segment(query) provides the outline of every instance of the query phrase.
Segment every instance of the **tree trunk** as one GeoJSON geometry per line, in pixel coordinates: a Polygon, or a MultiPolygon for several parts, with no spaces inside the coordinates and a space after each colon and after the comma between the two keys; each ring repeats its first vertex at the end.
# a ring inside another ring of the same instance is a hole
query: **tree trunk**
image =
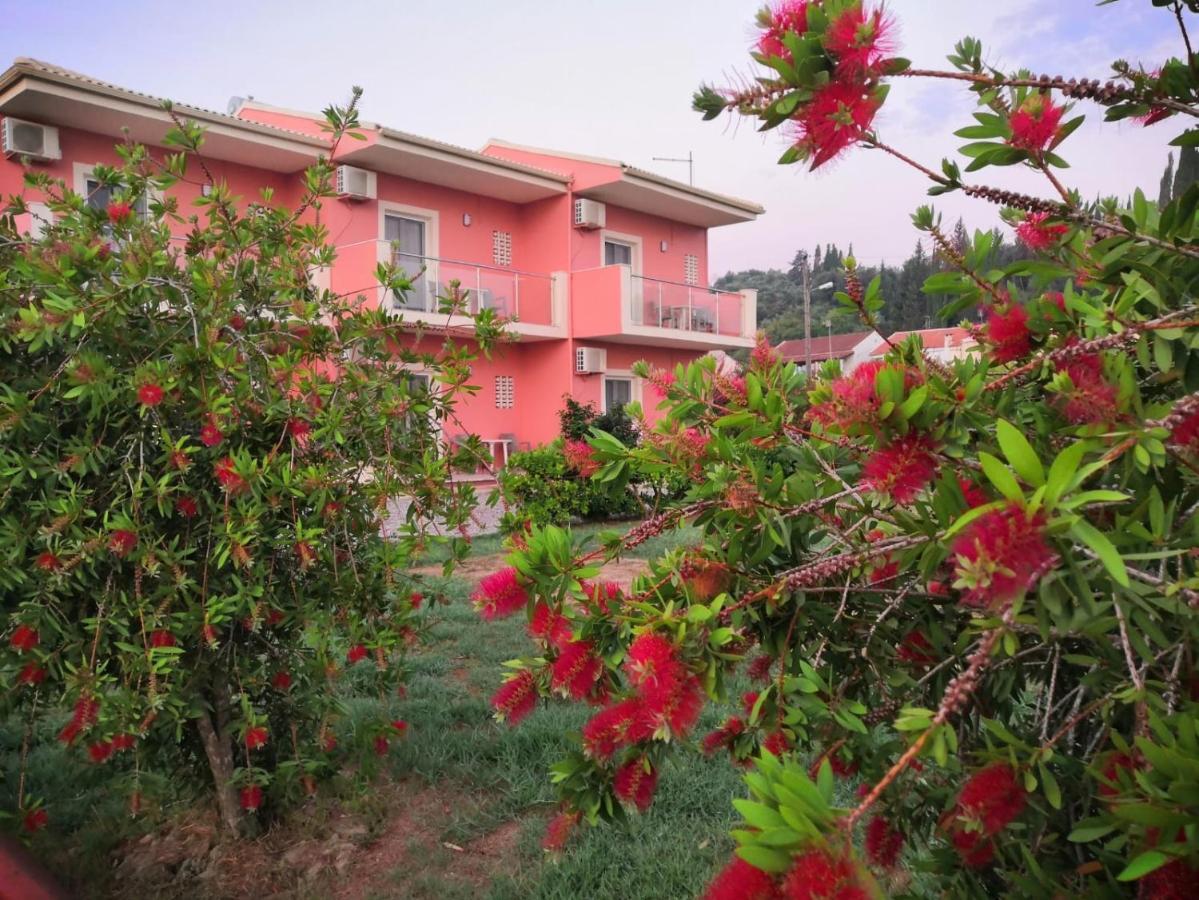
{"type": "Polygon", "coordinates": [[[242,815],[236,791],[232,783],[234,764],[228,729],[228,702],[227,693],[222,686],[213,690],[214,698],[213,708],[216,720],[215,726],[208,712],[202,712],[195,720],[207,757],[213,778],[220,818],[228,831],[235,835],[240,834],[242,815]]]}

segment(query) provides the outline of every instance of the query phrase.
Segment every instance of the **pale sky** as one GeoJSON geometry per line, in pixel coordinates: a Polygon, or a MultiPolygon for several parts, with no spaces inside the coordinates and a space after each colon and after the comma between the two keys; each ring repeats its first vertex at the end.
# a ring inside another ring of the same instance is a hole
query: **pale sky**
{"type": "MultiPolygon", "coordinates": [[[[735,73],[749,71],[755,0],[462,0],[456,2],[213,0],[179,9],[161,1],[0,0],[0,63],[29,55],[143,92],[223,112],[232,95],[249,95],[268,103],[311,110],[345,98],[352,84],[364,87],[363,117],[403,130],[477,149],[490,137],[614,158],[686,181],[687,166],[652,160],[696,154],[696,185],[761,202],[768,210],[759,222],[713,230],[710,269],[713,278],[729,269],[786,267],[797,247],[852,243],[863,262],[902,261],[918,237],[907,217],[925,200],[922,178],[875,152],[860,150],[814,174],[775,163],[786,144],[779,134],[759,135],[751,122],[704,122],[689,109],[691,92],[702,81],[724,82],[735,73]]],[[[1106,78],[1110,62],[1119,56],[1151,67],[1184,49],[1171,15],[1136,0],[1096,9],[1095,0],[893,0],[888,5],[900,23],[901,53],[922,68],[947,68],[943,58],[962,35],[981,37],[991,63],[1069,76],[1106,78]]],[[[1155,197],[1169,142],[1181,129],[1173,120],[1146,130],[1134,124],[1099,127],[1099,108],[1080,103],[1089,121],[1060,151],[1074,166],[1061,177],[1089,197],[1101,192],[1124,196],[1139,186],[1155,197]]],[[[955,84],[898,81],[876,124],[883,139],[933,166],[963,142],[951,134],[970,122],[970,97],[955,84]]],[[[950,223],[961,214],[973,228],[995,225],[994,208],[962,197],[936,201],[950,223]]],[[[1043,180],[1029,172],[984,170],[988,182],[1047,194],[1043,180]]]]}

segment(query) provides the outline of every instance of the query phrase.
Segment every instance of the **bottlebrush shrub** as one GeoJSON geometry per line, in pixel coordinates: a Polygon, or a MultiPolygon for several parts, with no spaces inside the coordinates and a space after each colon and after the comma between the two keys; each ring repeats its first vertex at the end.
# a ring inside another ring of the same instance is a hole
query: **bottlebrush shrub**
{"type": "MultiPolygon", "coordinates": [[[[692,485],[684,503],[587,553],[563,530],[535,530],[511,559],[534,615],[561,617],[570,631],[520,663],[523,689],[549,696],[564,642],[583,641],[604,664],[588,699],[599,707],[581,731],[581,749],[553,768],[565,807],[594,822],[645,806],[645,793],[627,791],[627,766],[641,766],[649,786],[681,744],[751,764],[735,862],[711,885],[710,898],[928,896],[1192,896],[1199,878],[1199,583],[1195,560],[1199,553],[1199,314],[1191,287],[1199,274],[1199,188],[1159,212],[1137,195],[1131,209],[1084,202],[1051,172],[1077,120],[1064,112],[1069,99],[1096,101],[1113,117],[1195,118],[1195,80],[1188,63],[1168,62],[1152,77],[1123,66],[1112,86],[984,70],[977,41],[959,44],[953,72],[920,71],[887,57],[890,21],[861,3],[788,1],[762,13],[757,60],[771,70],[743,90],[699,94],[704,112],[732,111],[798,129],[798,143],[784,158],[819,164],[860,143],[888,149],[866,125],[895,77],[951,78],[973,90],[981,111],[964,133],[969,171],[1017,163],[1046,174],[1053,200],[967,183],[955,162],[921,170],[937,192],[956,190],[1003,205],[1007,222],[1037,230],[1038,259],[983,270],[992,236],[979,233],[963,255],[946,240],[932,208],[914,217],[958,271],[934,276],[926,289],[987,313],[976,350],[958,359],[934,360],[913,337],[847,374],[831,362],[809,379],[760,342],[741,377],[729,380],[703,360],[665,379],[665,415],[635,450],[594,435],[595,480],[616,486],[644,471],[684,473],[692,485]],[[685,520],[700,526],[702,541],[656,560],[626,595],[598,601],[589,583],[599,565],[685,520]],[[726,697],[729,673],[750,662],[759,682],[713,736],[694,732],[700,705],[726,697]],[[857,797],[843,808],[834,804],[836,777],[861,780],[857,797]]],[[[872,328],[884,301],[877,283],[861,285],[851,259],[842,302],[872,328]]]]}
{"type": "MultiPolygon", "coordinates": [[[[394,690],[417,599],[409,570],[433,519],[456,529],[474,506],[472,492],[444,487],[457,453],[438,436],[469,376],[471,355],[457,342],[424,339],[431,352],[415,353],[398,317],[315,287],[310,276],[335,259],[318,212],[330,189],[331,166],[323,160],[298,180],[294,207],[271,194],[243,201],[207,175],[199,128],[182,121],[167,140],[179,153],[157,159],[141,146],[121,146],[122,166],[95,170],[107,190],[128,204],[150,197],[146,217],[88,207],[84,198],[31,169],[26,195],[39,192],[55,217],[40,239],[17,231],[15,216],[25,210],[25,197],[10,197],[0,219],[0,667],[3,714],[50,721],[77,758],[138,771],[170,758],[180,766],[171,777],[208,779],[227,827],[237,829],[243,810],[270,809],[334,768],[334,747],[366,751],[398,735],[388,721],[338,744],[335,681],[348,668],[373,691],[394,690]],[[211,192],[185,209],[168,192],[184,175],[210,183],[211,192]],[[391,499],[414,497],[408,517],[380,536],[391,499]],[[433,378],[434,392],[405,376],[417,364],[433,378]],[[184,752],[156,753],[183,739],[184,752]]],[[[334,142],[356,123],[352,106],[327,112],[334,142]]],[[[403,273],[384,265],[374,274],[392,290],[408,289],[403,273]]],[[[484,314],[476,332],[482,347],[494,341],[498,323],[484,314]]],[[[22,809],[39,809],[36,785],[23,780],[22,809]]]]}

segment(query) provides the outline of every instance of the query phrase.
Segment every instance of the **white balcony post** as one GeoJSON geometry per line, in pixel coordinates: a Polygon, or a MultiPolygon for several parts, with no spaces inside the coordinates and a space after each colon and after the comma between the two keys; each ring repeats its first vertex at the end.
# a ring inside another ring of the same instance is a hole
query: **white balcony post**
{"type": "Polygon", "coordinates": [[[689,285],[687,294],[688,304],[688,316],[687,331],[695,331],[692,288],[689,285]]]}
{"type": "Polygon", "coordinates": [[[481,279],[482,271],[481,267],[476,266],[476,288],[474,297],[473,310],[475,314],[482,310],[482,302],[481,279]]]}
{"type": "Polygon", "coordinates": [[[742,298],[741,309],[741,319],[742,337],[753,337],[757,331],[757,307],[758,291],[754,289],[744,289],[739,292],[742,298]]]}
{"type": "Polygon", "coordinates": [[[662,327],[664,318],[663,314],[664,308],[663,302],[662,285],[660,281],[657,286],[658,290],[657,295],[658,323],[658,327],[662,327]]]}
{"type": "Polygon", "coordinates": [[[714,298],[715,312],[715,334],[719,335],[721,333],[720,328],[720,320],[721,294],[717,292],[711,292],[711,294],[714,298]]]}
{"type": "Polygon", "coordinates": [[[513,316],[518,319],[520,318],[519,313],[519,273],[513,272],[513,316]]]}

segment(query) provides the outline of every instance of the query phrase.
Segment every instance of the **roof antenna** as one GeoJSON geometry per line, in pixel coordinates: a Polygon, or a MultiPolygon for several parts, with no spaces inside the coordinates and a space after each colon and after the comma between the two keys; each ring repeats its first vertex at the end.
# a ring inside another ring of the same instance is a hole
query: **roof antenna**
{"type": "Polygon", "coordinates": [[[689,184],[694,187],[694,165],[693,154],[690,150],[687,158],[675,158],[655,157],[651,158],[655,161],[663,161],[679,163],[687,163],[689,168],[689,184]]]}

